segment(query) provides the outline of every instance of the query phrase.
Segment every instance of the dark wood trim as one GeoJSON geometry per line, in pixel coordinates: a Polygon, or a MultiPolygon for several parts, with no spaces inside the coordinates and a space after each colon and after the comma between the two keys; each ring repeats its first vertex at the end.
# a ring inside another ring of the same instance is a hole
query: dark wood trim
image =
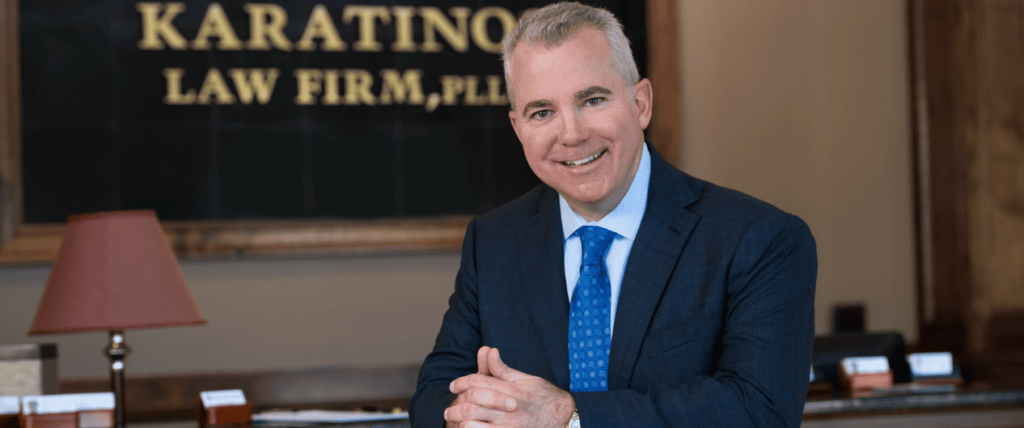
{"type": "MultiPolygon", "coordinates": [[[[458,251],[470,216],[452,216],[434,219],[386,219],[355,221],[176,221],[162,222],[168,240],[180,259],[247,257],[272,257],[348,256],[449,252],[458,251]]],[[[52,262],[56,255],[64,232],[64,224],[16,224],[13,239],[8,240],[0,251],[0,264],[12,265],[41,264],[52,262]]]]}
{"type": "Polygon", "coordinates": [[[653,116],[646,134],[661,156],[678,168],[681,162],[680,158],[682,139],[682,93],[680,36],[678,5],[676,0],[647,0],[646,19],[648,26],[648,73],[654,89],[653,116]]]}
{"type": "Polygon", "coordinates": [[[20,97],[18,19],[18,4],[16,0],[5,0],[0,8],[0,22],[3,26],[0,32],[0,91],[0,124],[0,250],[15,238],[17,226],[21,223],[20,125],[20,97]]]}
{"type": "MultiPolygon", "coordinates": [[[[198,221],[164,222],[165,232],[180,258],[216,258],[261,256],[284,257],[320,256],[349,256],[416,253],[453,252],[459,250],[470,216],[451,216],[439,218],[355,220],[351,221],[198,221]]],[[[0,61],[4,66],[0,84],[0,96],[4,97],[0,109],[0,265],[48,264],[55,258],[64,230],[64,224],[25,224],[22,220],[23,205],[20,166],[20,119],[17,0],[3,0],[1,21],[4,25],[0,41],[0,61]]],[[[650,0],[647,9],[650,59],[649,68],[656,73],[652,79],[656,84],[655,113],[649,132],[659,152],[673,164],[678,164],[681,135],[681,99],[676,5],[674,0],[650,0]]]]}
{"type": "MultiPolygon", "coordinates": [[[[305,409],[348,410],[369,407],[384,409],[400,408],[407,409],[409,400],[414,393],[419,367],[414,365],[365,368],[322,368],[272,371],[216,373],[192,373],[165,375],[134,376],[129,372],[126,376],[127,409],[126,418],[129,423],[190,420],[195,419],[198,411],[197,400],[201,391],[241,389],[256,412],[272,409],[305,409]]],[[[109,377],[61,380],[60,393],[102,392],[110,390],[109,377]]]]}
{"type": "Polygon", "coordinates": [[[922,128],[926,126],[927,118],[927,92],[921,87],[926,81],[924,77],[923,25],[922,0],[906,0],[906,11],[909,96],[911,144],[912,212],[914,219],[914,255],[917,334],[920,339],[922,325],[926,320],[930,320],[932,308],[926,304],[926,292],[932,288],[931,263],[930,196],[927,192],[929,180],[926,174],[927,169],[922,166],[927,163],[927,152],[921,152],[929,147],[926,139],[927,133],[922,128]]]}
{"type": "MultiPolygon", "coordinates": [[[[924,242],[930,242],[931,236],[926,225],[930,223],[930,218],[924,216],[930,205],[930,199],[925,199],[924,189],[927,184],[927,177],[923,176],[921,164],[926,162],[920,152],[927,144],[921,131],[922,124],[927,118],[921,115],[926,111],[927,100],[925,91],[917,89],[924,83],[923,50],[923,41],[920,33],[923,32],[923,17],[921,11],[922,0],[905,0],[906,47],[908,55],[908,87],[910,127],[910,143],[912,194],[912,206],[914,242],[914,280],[917,336],[920,337],[920,330],[926,317],[924,312],[931,309],[925,307],[925,290],[931,288],[930,265],[930,248],[924,242]]],[[[912,345],[918,347],[919,343],[912,345]]]]}

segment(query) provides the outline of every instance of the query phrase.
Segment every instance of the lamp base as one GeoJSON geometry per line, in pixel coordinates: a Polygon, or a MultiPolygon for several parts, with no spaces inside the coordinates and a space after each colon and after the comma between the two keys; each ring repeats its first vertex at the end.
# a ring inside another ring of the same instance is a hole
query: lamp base
{"type": "Polygon", "coordinates": [[[123,428],[125,425],[125,393],[124,370],[124,360],[130,352],[130,348],[125,343],[123,330],[109,331],[110,338],[110,342],[105,352],[110,360],[111,366],[111,389],[115,396],[114,423],[114,428],[123,428]]]}

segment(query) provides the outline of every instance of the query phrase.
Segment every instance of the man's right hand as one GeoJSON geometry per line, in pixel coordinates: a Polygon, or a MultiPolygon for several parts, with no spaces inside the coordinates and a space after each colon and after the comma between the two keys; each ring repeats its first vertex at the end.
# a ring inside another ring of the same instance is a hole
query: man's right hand
{"type": "Polygon", "coordinates": [[[572,415],[575,404],[572,395],[541,378],[512,369],[501,360],[499,351],[485,346],[478,353],[478,365],[482,373],[463,376],[453,381],[450,387],[452,392],[458,394],[458,398],[445,411],[445,420],[459,423],[454,425],[462,428],[475,427],[556,428],[563,428],[572,415]]]}
{"type": "MultiPolygon", "coordinates": [[[[479,403],[490,403],[479,407],[485,407],[489,409],[497,409],[501,411],[511,411],[515,410],[516,406],[515,400],[508,397],[498,397],[498,394],[488,390],[468,390],[458,394],[456,398],[449,407],[453,407],[460,404],[468,402],[479,403]]],[[[487,346],[483,346],[478,351],[477,357],[478,365],[478,375],[493,376],[489,366],[489,353],[491,348],[487,346]]],[[[460,428],[460,422],[446,421],[446,428],[460,428]]]]}
{"type": "MultiPolygon", "coordinates": [[[[478,350],[477,361],[478,359],[478,370],[477,374],[492,376],[491,371],[489,367],[488,358],[490,347],[484,346],[478,350]]],[[[471,391],[466,391],[459,394],[449,407],[452,407],[470,401],[470,395],[471,391]]],[[[503,408],[509,411],[515,410],[515,404],[513,399],[510,404],[507,400],[503,405],[496,403],[492,403],[494,407],[488,406],[490,408],[503,408]]],[[[446,428],[459,428],[459,422],[446,421],[446,428]]],[[[494,401],[492,398],[490,401],[494,401]]]]}

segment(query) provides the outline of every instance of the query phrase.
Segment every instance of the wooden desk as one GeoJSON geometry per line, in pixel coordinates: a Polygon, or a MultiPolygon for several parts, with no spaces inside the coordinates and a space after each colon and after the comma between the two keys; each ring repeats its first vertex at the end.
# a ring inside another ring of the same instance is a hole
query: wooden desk
{"type": "Polygon", "coordinates": [[[830,397],[808,400],[805,406],[802,426],[815,428],[836,427],[863,428],[874,427],[987,427],[1024,427],[1024,390],[994,390],[982,387],[953,392],[874,396],[856,398],[850,397],[830,397]]]}
{"type": "MultiPolygon", "coordinates": [[[[418,366],[394,366],[373,368],[335,368],[256,373],[218,373],[168,376],[137,376],[128,378],[128,422],[132,428],[195,428],[196,397],[200,391],[241,388],[258,413],[272,408],[348,410],[367,405],[381,408],[406,407],[414,390],[418,366]]],[[[1024,427],[1024,390],[1021,383],[996,385],[975,382],[959,392],[857,398],[829,395],[813,398],[805,406],[803,426],[816,428],[833,427],[1024,427]]],[[[97,378],[86,380],[68,380],[62,383],[62,393],[103,391],[109,388],[108,379],[97,378]]],[[[408,428],[407,420],[373,426],[389,428],[408,428]]],[[[354,428],[360,425],[337,425],[354,428]]]]}
{"type": "MultiPolygon", "coordinates": [[[[282,409],[308,409],[349,410],[367,406],[388,409],[395,407],[405,408],[414,392],[419,368],[418,364],[401,366],[317,368],[258,372],[202,373],[167,375],[127,376],[127,423],[131,426],[163,422],[194,421],[198,409],[196,399],[202,391],[241,389],[257,412],[275,408],[282,409]]],[[[109,378],[87,378],[83,379],[68,379],[61,382],[61,393],[72,393],[109,391],[109,378]]]]}
{"type": "MultiPolygon", "coordinates": [[[[1024,390],[1014,391],[963,391],[955,392],[854,398],[848,397],[833,397],[809,400],[805,406],[804,419],[801,426],[805,428],[867,428],[886,427],[913,428],[917,427],[940,428],[1001,428],[1024,427],[1024,390]]],[[[315,425],[316,428],[409,428],[408,420],[389,422],[315,425]]],[[[198,425],[192,421],[180,423],[148,424],[134,424],[133,427],[152,428],[194,428],[198,425]]],[[[257,424],[253,427],[280,428],[273,424],[257,424]]]]}
{"type": "Polygon", "coordinates": [[[949,428],[1009,428],[1024,427],[1024,409],[994,410],[975,410],[941,411],[935,411],[928,413],[915,413],[863,416],[864,415],[847,415],[834,419],[805,419],[800,426],[804,428],[949,428]]]}

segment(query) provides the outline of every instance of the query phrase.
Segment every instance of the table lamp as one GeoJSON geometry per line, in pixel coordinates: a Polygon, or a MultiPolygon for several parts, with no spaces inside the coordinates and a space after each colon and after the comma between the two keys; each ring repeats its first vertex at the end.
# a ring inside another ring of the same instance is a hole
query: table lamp
{"type": "Polygon", "coordinates": [[[105,352],[111,363],[111,388],[115,395],[115,426],[123,428],[125,419],[124,359],[130,351],[124,341],[124,330],[131,329],[205,324],[157,218],[152,210],[102,212],[70,216],[58,255],[54,262],[29,335],[100,331],[110,331],[110,343],[105,352]]]}

